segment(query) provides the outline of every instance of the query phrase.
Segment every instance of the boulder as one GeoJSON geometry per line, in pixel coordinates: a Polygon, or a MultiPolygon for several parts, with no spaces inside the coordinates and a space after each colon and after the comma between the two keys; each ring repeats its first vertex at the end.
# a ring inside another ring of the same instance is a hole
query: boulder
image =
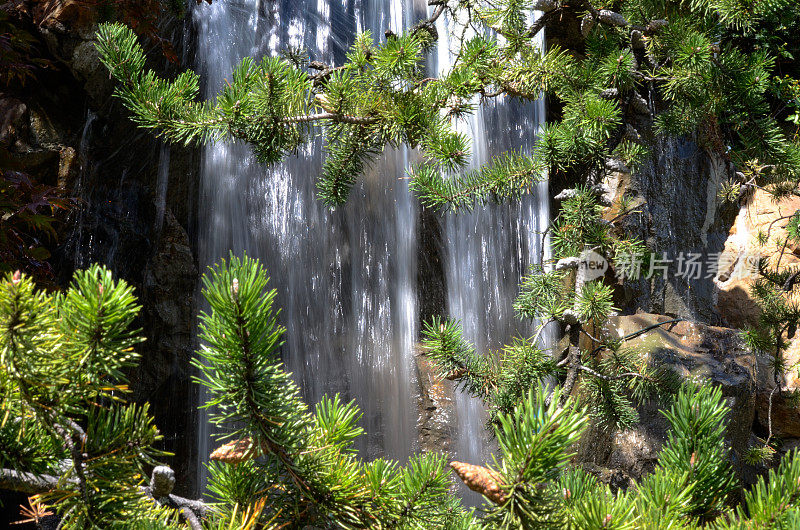
{"type": "MultiPolygon", "coordinates": [[[[619,338],[658,324],[664,323],[625,343],[627,347],[634,348],[654,363],[668,366],[683,380],[704,380],[721,387],[730,407],[727,437],[731,447],[735,466],[744,480],[751,479],[750,470],[740,462],[740,456],[748,446],[755,410],[754,358],[744,347],[736,330],[712,326],[690,321],[671,322],[671,317],[651,313],[611,317],[604,331],[607,336],[619,338]]],[[[596,426],[591,427],[583,437],[576,459],[588,469],[601,469],[604,476],[612,477],[621,486],[628,477],[637,479],[654,469],[662,446],[667,439],[668,423],[659,410],[669,408],[668,400],[655,400],[638,407],[641,423],[628,430],[611,430],[596,426]]]]}
{"type": "Polygon", "coordinates": [[[96,101],[100,102],[106,100],[113,90],[114,82],[110,77],[107,70],[100,60],[100,55],[97,49],[95,40],[84,40],[74,48],[71,60],[68,64],[76,77],[84,82],[84,88],[87,94],[96,101]]]}
{"type": "Polygon", "coordinates": [[[800,405],[796,395],[800,390],[800,382],[798,378],[798,366],[800,366],[800,342],[796,339],[790,342],[789,348],[784,352],[783,359],[787,369],[783,376],[779,391],[775,391],[774,360],[771,355],[763,354],[757,356],[757,371],[756,422],[761,434],[768,436],[771,430],[773,436],[777,436],[787,444],[793,444],[792,438],[800,437],[800,405]],[[770,396],[772,396],[771,415],[770,420],[770,396]]]}
{"type": "Polygon", "coordinates": [[[12,97],[0,96],[0,149],[10,149],[17,148],[19,144],[27,135],[27,106],[21,101],[12,97]]]}

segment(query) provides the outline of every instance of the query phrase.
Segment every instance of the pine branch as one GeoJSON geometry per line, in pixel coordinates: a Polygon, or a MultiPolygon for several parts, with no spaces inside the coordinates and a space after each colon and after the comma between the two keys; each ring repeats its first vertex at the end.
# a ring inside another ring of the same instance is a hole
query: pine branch
{"type": "Polygon", "coordinates": [[[321,113],[299,116],[291,116],[282,118],[282,122],[287,123],[298,123],[328,120],[335,122],[361,125],[365,125],[378,123],[378,119],[366,117],[354,116],[325,112],[326,113],[321,113]]]}
{"type": "Polygon", "coordinates": [[[541,158],[511,152],[494,158],[489,165],[451,177],[443,176],[435,165],[422,164],[412,167],[409,173],[411,179],[410,186],[419,196],[424,205],[456,210],[470,210],[477,205],[484,205],[489,202],[513,201],[525,194],[532,193],[535,184],[544,181],[546,173],[545,163],[541,158]]]}

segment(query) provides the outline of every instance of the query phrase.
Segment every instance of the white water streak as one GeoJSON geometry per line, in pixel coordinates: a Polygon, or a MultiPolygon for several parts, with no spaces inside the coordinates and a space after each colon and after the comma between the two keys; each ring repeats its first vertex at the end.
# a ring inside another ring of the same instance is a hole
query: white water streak
{"type": "MultiPolygon", "coordinates": [[[[316,403],[324,394],[341,393],[348,399],[354,399],[364,412],[363,424],[368,434],[361,446],[368,456],[384,455],[405,461],[415,447],[415,390],[412,350],[417,333],[416,274],[416,206],[402,177],[412,154],[406,149],[388,150],[355,187],[347,205],[332,213],[318,200],[314,184],[322,164],[322,139],[314,138],[296,155],[269,169],[256,162],[245,144],[219,143],[204,148],[201,170],[200,225],[200,262],[203,268],[226,256],[230,250],[259,258],[272,277],[271,285],[278,290],[277,304],[282,310],[280,321],[287,328],[283,356],[309,403],[316,403]]],[[[277,53],[288,45],[308,47],[312,59],[340,64],[359,27],[373,30],[373,35],[382,35],[387,24],[396,29],[404,25],[412,7],[411,0],[365,0],[338,3],[315,0],[260,2],[253,0],[221,0],[195,8],[194,15],[198,30],[197,67],[206,84],[204,96],[213,98],[242,57],[277,53]]],[[[207,422],[201,419],[199,454],[208,455],[213,443],[207,422]]]]}

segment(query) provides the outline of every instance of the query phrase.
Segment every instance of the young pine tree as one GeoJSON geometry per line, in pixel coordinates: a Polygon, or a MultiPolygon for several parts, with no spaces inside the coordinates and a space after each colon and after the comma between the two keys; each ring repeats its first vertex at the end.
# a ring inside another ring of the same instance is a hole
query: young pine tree
{"type": "Polygon", "coordinates": [[[383,458],[365,464],[358,457],[352,441],[364,432],[358,425],[360,414],[355,404],[343,402],[339,396],[327,397],[311,408],[302,401],[298,388],[282,365],[279,354],[283,330],[277,323],[277,311],[272,307],[276,291],[267,289],[267,275],[255,259],[233,257],[220,263],[203,276],[204,294],[211,312],[201,314],[201,339],[205,342],[196,365],[202,374],[199,382],[208,388],[211,421],[225,431],[224,438],[234,440],[212,453],[210,489],[223,513],[261,501],[267,522],[274,527],[365,528],[442,528],[465,525],[469,519],[449,492],[450,483],[443,455],[427,454],[415,456],[405,467],[383,458]]]}

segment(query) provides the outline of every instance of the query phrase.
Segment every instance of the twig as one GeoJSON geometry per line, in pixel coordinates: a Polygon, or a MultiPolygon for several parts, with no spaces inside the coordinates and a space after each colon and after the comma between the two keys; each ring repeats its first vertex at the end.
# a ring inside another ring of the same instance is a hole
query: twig
{"type": "Polygon", "coordinates": [[[633,372],[628,372],[615,375],[604,375],[599,373],[592,369],[585,366],[586,365],[578,364],[577,369],[584,371],[595,377],[608,381],[623,379],[623,378],[630,377],[643,379],[649,381],[653,382],[653,379],[645,375],[633,372]]]}
{"type": "MultiPolygon", "coordinates": [[[[38,474],[6,468],[0,468],[0,488],[27,494],[37,494],[50,492],[65,484],[77,484],[78,481],[74,478],[64,481],[59,477],[47,474],[38,474]]],[[[171,494],[158,500],[169,506],[183,511],[188,510],[195,514],[195,518],[204,518],[211,513],[212,507],[202,501],[185,498],[171,494]]],[[[148,497],[153,498],[150,488],[142,486],[139,490],[148,497]]]]}
{"type": "Polygon", "coordinates": [[[798,276],[800,276],[800,269],[787,278],[787,279],[782,288],[784,291],[788,292],[792,291],[794,285],[797,280],[798,276]]]}
{"type": "Polygon", "coordinates": [[[768,445],[772,437],[772,409],[773,397],[774,393],[778,390],[779,386],[776,385],[770,393],[768,403],[768,436],[765,442],[765,445],[768,445]]]}
{"type": "Polygon", "coordinates": [[[586,331],[585,329],[581,328],[581,332],[585,335],[591,340],[596,343],[601,343],[602,341],[596,338],[586,331]]]}
{"type": "Polygon", "coordinates": [[[563,8],[559,7],[559,8],[544,14],[539,17],[532,25],[529,29],[527,33],[527,37],[531,38],[537,35],[545,26],[549,22],[551,18],[554,18],[556,14],[560,14],[563,8]]]}
{"type": "MultiPolygon", "coordinates": [[[[654,324],[637,331],[629,334],[618,340],[622,341],[626,341],[636,337],[650,330],[661,326],[667,324],[681,322],[686,319],[681,318],[677,318],[666,321],[654,324]]],[[[606,348],[606,345],[602,345],[592,350],[592,355],[594,355],[602,350],[606,348]]]]}
{"type": "Polygon", "coordinates": [[[59,477],[47,474],[38,474],[10,469],[0,468],[0,489],[15,491],[27,494],[36,494],[51,491],[57,487],[59,482],[59,477]]]}
{"type": "Polygon", "coordinates": [[[198,518],[192,510],[186,507],[182,508],[180,513],[188,525],[194,530],[202,530],[202,526],[198,518]]]}
{"type": "Polygon", "coordinates": [[[532,342],[534,346],[538,344],[539,338],[544,329],[551,323],[557,321],[553,319],[550,319],[540,325],[540,327],[537,331],[536,335],[534,337],[532,342]]]}
{"type": "Polygon", "coordinates": [[[570,326],[569,334],[570,338],[570,344],[566,359],[567,363],[567,372],[563,386],[563,389],[559,405],[564,406],[571,393],[577,378],[578,369],[580,365],[580,351],[577,345],[579,340],[580,330],[581,326],[579,322],[570,326]]]}
{"type": "Polygon", "coordinates": [[[281,120],[284,123],[301,123],[325,120],[329,120],[337,122],[365,125],[378,122],[377,118],[373,118],[360,116],[356,116],[326,112],[307,115],[295,116],[288,117],[281,120]]]}

